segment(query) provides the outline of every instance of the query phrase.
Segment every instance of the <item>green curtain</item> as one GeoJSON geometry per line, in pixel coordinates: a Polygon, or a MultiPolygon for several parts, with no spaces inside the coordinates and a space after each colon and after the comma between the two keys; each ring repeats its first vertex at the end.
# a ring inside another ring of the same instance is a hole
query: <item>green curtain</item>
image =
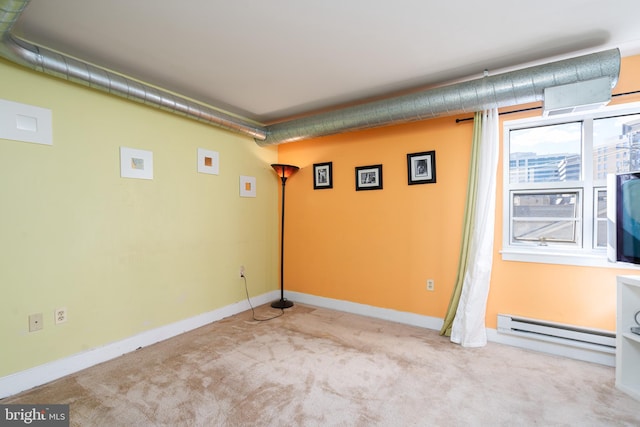
{"type": "Polygon", "coordinates": [[[476,204],[478,175],[478,155],[482,134],[482,112],[476,112],[474,116],[474,124],[471,155],[464,216],[462,240],[458,266],[457,276],[454,288],[440,334],[446,336],[451,336],[451,330],[460,299],[465,273],[467,269],[470,246],[470,240],[472,233],[472,227],[476,204]]]}

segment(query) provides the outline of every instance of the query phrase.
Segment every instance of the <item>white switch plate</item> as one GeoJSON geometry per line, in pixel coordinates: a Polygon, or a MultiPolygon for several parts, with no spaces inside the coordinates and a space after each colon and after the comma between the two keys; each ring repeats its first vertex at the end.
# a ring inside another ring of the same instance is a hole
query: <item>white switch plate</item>
{"type": "Polygon", "coordinates": [[[0,138],[18,141],[49,145],[53,145],[52,136],[52,114],[51,110],[43,108],[1,99],[0,100],[0,138]]]}

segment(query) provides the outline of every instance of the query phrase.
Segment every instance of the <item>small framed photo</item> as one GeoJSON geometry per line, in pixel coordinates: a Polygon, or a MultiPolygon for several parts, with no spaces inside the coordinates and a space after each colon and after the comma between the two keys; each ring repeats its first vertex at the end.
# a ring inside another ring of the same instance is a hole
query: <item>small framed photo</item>
{"type": "Polygon", "coordinates": [[[125,147],[120,147],[120,155],[121,177],[126,178],[146,179],[150,180],[153,179],[153,153],[150,151],[136,149],[125,147]]]}
{"type": "Polygon", "coordinates": [[[252,198],[256,197],[256,177],[250,176],[240,176],[240,197],[248,197],[252,198]]]}
{"type": "Polygon", "coordinates": [[[326,162],[324,163],[318,163],[313,165],[314,177],[314,189],[329,189],[333,187],[332,172],[332,162],[326,162]]]}
{"type": "Polygon", "coordinates": [[[413,153],[407,154],[407,160],[408,182],[409,185],[419,184],[436,183],[435,152],[436,151],[426,151],[428,152],[413,153]]]}
{"type": "Polygon", "coordinates": [[[219,153],[215,151],[207,150],[202,148],[198,148],[197,152],[198,162],[198,172],[201,173],[217,175],[219,174],[219,153]]]}
{"type": "Polygon", "coordinates": [[[374,165],[358,167],[355,168],[356,186],[356,191],[367,190],[374,190],[383,188],[382,172],[382,164],[378,165],[374,165]]]}

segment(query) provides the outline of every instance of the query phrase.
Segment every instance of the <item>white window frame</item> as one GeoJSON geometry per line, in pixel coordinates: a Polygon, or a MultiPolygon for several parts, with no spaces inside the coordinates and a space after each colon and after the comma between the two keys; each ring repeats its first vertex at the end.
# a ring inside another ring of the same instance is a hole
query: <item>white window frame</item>
{"type": "MultiPolygon", "coordinates": [[[[581,247],[583,234],[579,231],[583,228],[583,221],[581,209],[579,209],[583,202],[582,188],[578,187],[570,187],[564,186],[557,189],[555,185],[542,188],[528,188],[531,186],[521,184],[522,188],[511,191],[508,198],[510,203],[513,198],[519,194],[534,194],[538,195],[564,193],[572,193],[576,195],[576,212],[574,218],[564,217],[532,217],[527,221],[537,222],[554,221],[573,222],[576,236],[575,241],[550,243],[554,245],[559,246],[581,247]]],[[[546,246],[550,244],[545,240],[528,240],[522,239],[516,242],[513,233],[513,226],[518,220],[512,217],[513,210],[511,205],[509,218],[510,222],[510,245],[519,247],[546,246]]]]}
{"type": "Polygon", "coordinates": [[[599,218],[597,210],[598,206],[597,202],[598,198],[597,193],[601,191],[607,192],[606,186],[593,186],[593,209],[592,242],[592,248],[595,250],[602,249],[606,250],[607,242],[605,241],[603,247],[599,248],[597,247],[598,227],[599,222],[604,224],[606,230],[607,217],[606,212],[604,217],[599,218]]]}
{"type": "Polygon", "coordinates": [[[501,252],[503,261],[513,261],[584,266],[640,269],[640,266],[633,266],[626,263],[615,263],[607,260],[606,247],[596,248],[597,232],[597,190],[606,188],[606,180],[594,180],[593,161],[593,119],[629,114],[640,114],[640,102],[602,108],[594,111],[555,116],[551,118],[536,117],[503,122],[503,239],[501,252]],[[510,162],[509,139],[511,130],[559,124],[576,121],[582,121],[582,168],[580,181],[536,183],[510,183],[510,162]],[[579,189],[582,200],[578,222],[580,229],[579,244],[557,244],[541,245],[535,242],[526,243],[520,242],[512,242],[512,212],[511,197],[514,192],[543,192],[547,190],[574,192],[579,189]]]}

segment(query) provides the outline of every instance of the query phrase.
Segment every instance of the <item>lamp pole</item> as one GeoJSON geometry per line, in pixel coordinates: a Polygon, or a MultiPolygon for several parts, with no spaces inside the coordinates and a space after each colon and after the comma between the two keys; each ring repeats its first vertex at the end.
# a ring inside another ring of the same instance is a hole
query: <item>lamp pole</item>
{"type": "Polygon", "coordinates": [[[271,305],[271,307],[281,309],[293,307],[293,302],[285,299],[284,296],[284,238],[285,216],[285,194],[287,178],[300,169],[296,166],[279,164],[273,164],[271,165],[278,174],[281,180],[282,184],[281,222],[280,251],[280,300],[274,301],[271,305]]]}

